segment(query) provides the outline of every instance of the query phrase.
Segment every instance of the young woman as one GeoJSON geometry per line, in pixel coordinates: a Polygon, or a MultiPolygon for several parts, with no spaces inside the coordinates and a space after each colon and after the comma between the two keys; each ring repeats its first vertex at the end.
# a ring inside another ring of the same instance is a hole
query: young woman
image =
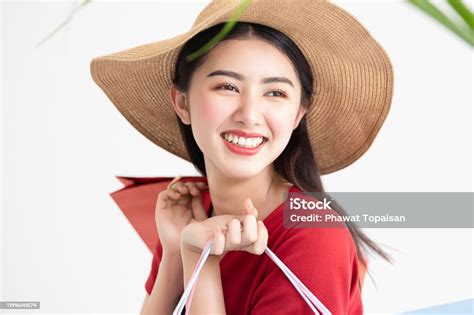
{"type": "Polygon", "coordinates": [[[146,286],[148,294],[141,313],[170,314],[176,305],[207,241],[213,240],[212,251],[201,272],[189,314],[305,314],[311,311],[279,268],[263,253],[267,245],[321,301],[334,314],[362,314],[359,261],[365,262],[360,250],[367,246],[385,257],[384,253],[360,231],[350,224],[343,228],[285,229],[282,221],[283,205],[288,192],[324,192],[320,175],[338,170],[357,160],[369,147],[387,114],[391,99],[392,79],[391,66],[386,54],[355,19],[337,7],[325,2],[262,1],[253,3],[246,9],[228,34],[210,46],[239,4],[217,0],[205,8],[189,32],[169,40],[142,46],[92,60],[92,76],[124,115],[140,132],[165,149],[192,162],[203,176],[202,181],[174,182],[157,196],[156,223],[160,240],[146,286]],[[205,196],[211,201],[208,205],[203,202],[205,196]]]}

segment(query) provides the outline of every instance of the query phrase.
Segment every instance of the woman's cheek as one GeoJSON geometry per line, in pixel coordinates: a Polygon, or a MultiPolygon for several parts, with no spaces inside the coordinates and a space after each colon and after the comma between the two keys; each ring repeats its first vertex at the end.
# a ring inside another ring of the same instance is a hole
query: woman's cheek
{"type": "Polygon", "coordinates": [[[220,124],[225,118],[226,113],[225,110],[227,106],[223,106],[222,101],[219,97],[213,96],[205,92],[201,92],[199,97],[194,98],[198,100],[197,102],[193,103],[194,107],[191,107],[192,112],[191,115],[196,117],[194,118],[198,120],[198,123],[205,123],[209,127],[220,124]]]}
{"type": "Polygon", "coordinates": [[[224,114],[221,109],[219,109],[223,107],[216,103],[206,102],[200,102],[198,103],[194,103],[194,109],[192,106],[191,113],[191,125],[195,139],[198,145],[203,152],[205,151],[205,147],[207,147],[207,143],[211,143],[213,138],[220,137],[217,133],[219,128],[225,120],[224,114]]]}
{"type": "Polygon", "coordinates": [[[223,116],[222,111],[223,106],[219,106],[219,104],[215,103],[205,102],[207,103],[202,103],[199,109],[198,114],[201,120],[205,122],[208,126],[218,124],[221,120],[221,116],[223,116]]]}
{"type": "Polygon", "coordinates": [[[280,140],[285,143],[289,141],[291,134],[293,130],[293,121],[288,117],[293,117],[293,113],[283,111],[281,112],[276,112],[271,116],[269,120],[269,124],[271,124],[272,136],[280,142],[280,140]]]}

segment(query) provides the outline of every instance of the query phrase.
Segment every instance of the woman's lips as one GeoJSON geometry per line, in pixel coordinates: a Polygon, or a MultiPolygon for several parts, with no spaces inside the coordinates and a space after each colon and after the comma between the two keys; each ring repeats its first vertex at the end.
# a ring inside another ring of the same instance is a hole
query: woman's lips
{"type": "Polygon", "coordinates": [[[256,147],[250,148],[243,147],[228,141],[224,138],[224,134],[221,134],[221,137],[228,149],[234,153],[242,155],[253,155],[259,152],[262,147],[264,146],[268,139],[264,137],[262,142],[258,145],[256,147]]]}

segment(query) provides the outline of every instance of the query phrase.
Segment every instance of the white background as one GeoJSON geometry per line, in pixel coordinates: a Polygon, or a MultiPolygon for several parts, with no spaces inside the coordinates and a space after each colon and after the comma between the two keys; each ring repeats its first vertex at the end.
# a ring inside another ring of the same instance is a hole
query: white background
{"type": "MultiPolygon", "coordinates": [[[[68,26],[39,48],[34,46],[67,17],[73,2],[37,2],[3,1],[1,9],[2,98],[1,102],[2,170],[0,301],[41,301],[41,309],[35,313],[96,312],[138,313],[145,295],[144,285],[151,266],[151,254],[108,194],[123,186],[113,176],[174,176],[178,174],[197,175],[192,165],[160,149],[136,131],[120,114],[90,77],[89,64],[92,58],[146,43],[172,37],[189,29],[194,19],[207,2],[93,2],[78,13],[68,26]]],[[[327,191],[472,191],[472,50],[462,41],[407,3],[398,1],[337,1],[362,22],[387,51],[395,70],[395,87],[392,107],[386,122],[370,150],[357,162],[345,169],[323,178],[327,191]]],[[[367,233],[395,257],[394,265],[373,258],[370,267],[375,284],[366,276],[363,294],[365,313],[391,313],[472,298],[472,229],[367,229],[367,233]]]]}

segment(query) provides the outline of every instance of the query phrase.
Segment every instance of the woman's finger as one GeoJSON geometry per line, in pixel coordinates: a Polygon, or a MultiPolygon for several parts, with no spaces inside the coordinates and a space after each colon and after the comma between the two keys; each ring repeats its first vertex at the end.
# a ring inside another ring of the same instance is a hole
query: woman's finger
{"type": "Polygon", "coordinates": [[[173,178],[173,180],[168,184],[167,189],[174,189],[175,182],[176,184],[181,178],[181,176],[175,176],[177,177],[173,178]]]}
{"type": "Polygon", "coordinates": [[[208,188],[208,184],[205,182],[194,182],[198,188],[203,189],[208,188]]]}
{"type": "Polygon", "coordinates": [[[190,200],[193,196],[190,194],[188,186],[184,184],[186,183],[180,182],[176,182],[173,187],[170,187],[170,190],[178,193],[179,195],[180,196],[176,199],[176,204],[182,205],[185,206],[189,205],[190,200]]]}
{"type": "Polygon", "coordinates": [[[191,189],[197,193],[201,193],[201,191],[208,189],[207,184],[206,184],[202,182],[195,182],[189,181],[191,182],[186,182],[187,186],[188,184],[190,188],[191,189]]]}
{"type": "Polygon", "coordinates": [[[158,196],[156,205],[156,209],[161,209],[168,208],[172,205],[176,203],[176,199],[177,201],[181,195],[179,193],[168,190],[164,190],[159,193],[158,196]]]}
{"type": "Polygon", "coordinates": [[[181,193],[180,193],[177,188],[179,183],[178,179],[179,181],[180,176],[178,176],[171,182],[168,185],[166,190],[165,191],[165,199],[177,200],[181,197],[181,193]]]}
{"type": "Polygon", "coordinates": [[[176,200],[180,199],[181,195],[178,191],[173,190],[169,189],[171,190],[166,190],[165,199],[168,200],[176,201],[176,200]]]}
{"type": "Polygon", "coordinates": [[[191,200],[191,207],[193,215],[194,218],[199,221],[202,221],[208,218],[208,216],[206,210],[203,205],[202,200],[200,195],[196,195],[198,196],[194,196],[191,200]]]}
{"type": "Polygon", "coordinates": [[[181,182],[177,182],[174,190],[177,190],[180,194],[184,195],[189,194],[189,190],[188,186],[181,182]]]}
{"type": "Polygon", "coordinates": [[[249,197],[245,200],[244,209],[244,215],[250,214],[256,217],[258,217],[258,211],[249,197]]]}
{"type": "Polygon", "coordinates": [[[239,220],[234,218],[230,220],[227,224],[227,232],[226,236],[225,249],[228,250],[234,250],[239,248],[241,243],[241,223],[239,220]]]}
{"type": "Polygon", "coordinates": [[[199,190],[194,182],[185,182],[187,183],[183,183],[188,187],[189,191],[189,193],[193,196],[197,196],[200,192],[200,190],[199,190]]]}
{"type": "Polygon", "coordinates": [[[252,244],[256,242],[258,237],[257,218],[252,215],[248,214],[250,215],[246,215],[241,218],[243,226],[242,237],[242,246],[247,246],[252,244]]]}
{"type": "Polygon", "coordinates": [[[219,255],[223,254],[225,245],[225,237],[221,229],[219,228],[217,228],[214,233],[213,238],[213,244],[211,250],[211,254],[215,255],[219,255]]]}
{"type": "Polygon", "coordinates": [[[258,228],[258,234],[257,241],[248,247],[246,250],[247,251],[254,254],[259,255],[263,254],[267,246],[268,240],[268,232],[264,224],[260,219],[257,224],[258,228]]]}

